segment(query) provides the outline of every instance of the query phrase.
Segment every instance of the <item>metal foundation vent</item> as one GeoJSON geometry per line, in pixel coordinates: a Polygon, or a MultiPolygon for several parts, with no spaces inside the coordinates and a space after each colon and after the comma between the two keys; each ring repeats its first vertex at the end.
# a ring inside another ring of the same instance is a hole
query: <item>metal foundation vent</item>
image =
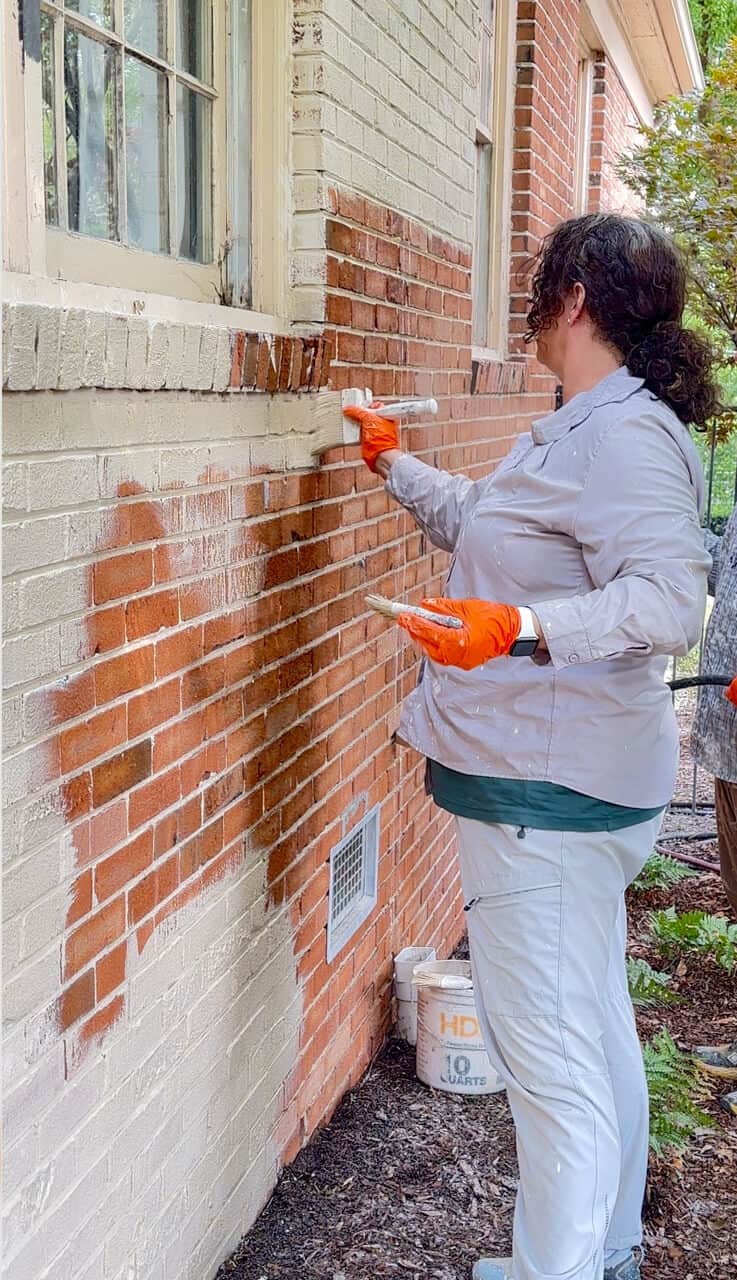
{"type": "Polygon", "coordinates": [[[379,843],[379,807],[375,806],[362,820],[330,853],[329,907],[327,933],[327,962],[331,961],[366,919],[377,902],[378,849],[379,843]]]}

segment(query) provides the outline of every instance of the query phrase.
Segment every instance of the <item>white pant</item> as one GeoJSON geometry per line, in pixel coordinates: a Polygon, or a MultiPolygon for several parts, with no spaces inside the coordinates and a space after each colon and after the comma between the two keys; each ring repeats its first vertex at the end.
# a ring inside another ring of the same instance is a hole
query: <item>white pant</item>
{"type": "Polygon", "coordinates": [[[661,817],[618,832],[576,833],[527,829],[521,839],[516,828],[458,817],[461,871],[468,926],[478,1015],[490,1058],[504,1079],[515,1124],[520,1181],[514,1217],[513,1280],[602,1280],[605,1252],[639,1245],[648,1148],[648,1098],[641,1051],[627,988],[625,961],[626,921],[624,891],[646,862],[661,824],[661,817]]]}

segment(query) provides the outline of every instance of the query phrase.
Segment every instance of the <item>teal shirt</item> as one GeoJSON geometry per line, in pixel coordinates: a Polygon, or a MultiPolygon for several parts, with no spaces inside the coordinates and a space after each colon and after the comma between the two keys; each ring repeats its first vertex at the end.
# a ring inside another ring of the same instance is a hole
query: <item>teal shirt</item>
{"type": "Polygon", "coordinates": [[[648,809],[634,808],[606,802],[554,783],[465,775],[428,759],[428,784],[435,803],[451,813],[489,823],[543,830],[562,830],[582,832],[616,831],[650,820],[662,812],[662,806],[648,809]]]}

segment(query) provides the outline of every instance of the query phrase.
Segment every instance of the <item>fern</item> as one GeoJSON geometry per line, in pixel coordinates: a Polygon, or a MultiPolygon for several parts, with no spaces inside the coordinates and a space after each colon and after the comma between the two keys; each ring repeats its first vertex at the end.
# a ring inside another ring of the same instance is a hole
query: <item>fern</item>
{"type": "Polygon", "coordinates": [[[679,1002],[680,998],[676,993],[669,989],[670,975],[653,969],[645,959],[627,957],[627,974],[629,993],[634,1005],[645,1007],[661,1004],[671,1004],[679,1002]]]}
{"type": "Polygon", "coordinates": [[[703,1127],[713,1127],[714,1121],[694,1102],[694,1097],[703,1094],[703,1085],[697,1074],[697,1068],[690,1058],[678,1049],[665,1027],[643,1046],[643,1054],[650,1104],[650,1146],[660,1156],[669,1148],[677,1150],[686,1146],[694,1134],[703,1127]]]}
{"type": "Polygon", "coordinates": [[[681,862],[657,851],[653,851],[638,877],[634,881],[631,887],[638,892],[643,892],[653,889],[665,889],[673,886],[682,880],[696,876],[698,872],[681,862]]]}
{"type": "Polygon", "coordinates": [[[713,915],[697,910],[678,914],[673,906],[664,910],[651,912],[649,917],[651,931],[657,942],[658,948],[663,954],[668,955],[687,950],[713,956],[717,963],[731,973],[737,961],[737,924],[731,924],[723,915],[713,915]]]}

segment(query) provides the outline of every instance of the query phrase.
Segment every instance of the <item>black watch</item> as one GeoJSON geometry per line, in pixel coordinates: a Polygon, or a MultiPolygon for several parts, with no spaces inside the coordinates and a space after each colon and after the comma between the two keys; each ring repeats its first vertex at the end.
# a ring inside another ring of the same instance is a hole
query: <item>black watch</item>
{"type": "Polygon", "coordinates": [[[532,657],[536,654],[540,641],[534,626],[532,611],[526,607],[520,607],[521,624],[520,631],[517,638],[511,647],[509,652],[511,657],[532,657]]]}

